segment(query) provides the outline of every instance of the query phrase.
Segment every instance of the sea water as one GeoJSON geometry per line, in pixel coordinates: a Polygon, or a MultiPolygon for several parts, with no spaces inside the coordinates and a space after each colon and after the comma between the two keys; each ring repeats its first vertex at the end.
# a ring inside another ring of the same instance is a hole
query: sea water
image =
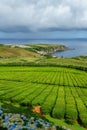
{"type": "Polygon", "coordinates": [[[43,44],[41,43],[50,44],[61,44],[66,46],[71,49],[64,51],[58,51],[53,53],[52,55],[58,57],[68,57],[66,58],[71,57],[80,56],[85,55],[83,56],[87,55],[87,39],[0,39],[0,44],[36,44],[38,43],[43,44]]]}

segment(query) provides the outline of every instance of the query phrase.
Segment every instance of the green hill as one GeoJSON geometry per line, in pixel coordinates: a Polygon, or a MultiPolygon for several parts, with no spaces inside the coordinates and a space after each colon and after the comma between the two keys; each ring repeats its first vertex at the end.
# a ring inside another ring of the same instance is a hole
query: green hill
{"type": "Polygon", "coordinates": [[[0,57],[8,57],[21,56],[32,57],[37,56],[35,57],[39,56],[39,54],[29,51],[28,51],[23,48],[18,47],[4,46],[0,46],[0,57]]]}
{"type": "Polygon", "coordinates": [[[64,58],[52,57],[51,54],[52,52],[57,51],[63,51],[69,48],[67,48],[67,47],[63,45],[49,44],[36,44],[20,45],[16,44],[6,45],[0,44],[0,63],[1,65],[5,64],[5,65],[10,63],[14,65],[16,64],[21,65],[19,64],[28,65],[41,65],[58,66],[64,66],[72,68],[77,68],[83,70],[87,70],[87,58],[86,56],[82,56],[71,58],[64,58]]]}
{"type": "Polygon", "coordinates": [[[38,52],[41,52],[42,50],[43,54],[53,53],[55,51],[63,51],[68,49],[69,48],[63,45],[57,44],[29,44],[26,46],[31,46],[29,47],[34,48],[32,49],[38,52]]]}

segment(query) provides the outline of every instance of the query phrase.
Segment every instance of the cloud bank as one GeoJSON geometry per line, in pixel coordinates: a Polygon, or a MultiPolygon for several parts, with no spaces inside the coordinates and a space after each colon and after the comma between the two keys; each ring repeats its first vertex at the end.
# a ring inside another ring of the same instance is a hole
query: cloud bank
{"type": "Polygon", "coordinates": [[[57,30],[61,30],[66,29],[64,30],[73,29],[87,29],[87,0],[0,0],[0,31],[7,32],[25,32],[41,30],[51,30],[49,31],[57,30]]]}

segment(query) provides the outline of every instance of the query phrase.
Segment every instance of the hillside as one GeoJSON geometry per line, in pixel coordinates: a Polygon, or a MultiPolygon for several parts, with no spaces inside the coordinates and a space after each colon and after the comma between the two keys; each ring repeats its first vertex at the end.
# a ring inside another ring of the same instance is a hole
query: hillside
{"type": "MultiPolygon", "coordinates": [[[[59,124],[59,127],[64,125],[68,127],[72,130],[82,130],[87,127],[87,101],[86,103],[87,95],[87,58],[86,56],[82,56],[71,58],[63,58],[53,57],[52,58],[51,53],[55,51],[63,51],[67,49],[69,49],[68,48],[62,45],[37,44],[21,45],[14,45],[10,44],[12,45],[0,45],[0,105],[8,112],[24,114],[28,116],[31,116],[28,114],[34,115],[35,119],[37,117],[37,113],[32,113],[33,108],[39,104],[40,104],[42,112],[43,118],[45,117],[47,119],[55,124],[59,124]]],[[[62,129],[60,130],[64,130],[66,129],[62,129]]]]}
{"type": "Polygon", "coordinates": [[[87,56],[78,56],[76,57],[71,58],[74,59],[83,61],[87,62],[87,56]]]}
{"type": "MultiPolygon", "coordinates": [[[[0,69],[0,100],[2,105],[7,111],[8,112],[19,113],[23,114],[24,112],[28,117],[31,113],[31,117],[33,115],[32,110],[40,103],[42,115],[46,118],[50,120],[52,119],[52,122],[57,123],[59,124],[59,120],[64,123],[60,124],[62,125],[66,122],[69,126],[69,128],[74,127],[75,127],[74,129],[72,128],[71,130],[79,130],[83,130],[84,129],[80,129],[80,124],[81,125],[86,128],[87,128],[87,107],[86,109],[87,103],[87,73],[83,71],[77,70],[72,68],[60,67],[42,67],[16,66],[6,66],[8,67],[1,66],[0,69]],[[54,121],[56,120],[57,122],[54,121]]],[[[69,130],[67,129],[58,129],[61,130],[69,130]]]]}
{"type": "Polygon", "coordinates": [[[30,52],[24,49],[19,47],[15,47],[7,46],[3,45],[5,46],[0,46],[0,57],[8,57],[21,56],[31,57],[35,56],[35,57],[39,56],[39,55],[33,52],[30,52]]]}
{"type": "Polygon", "coordinates": [[[63,45],[57,44],[29,44],[26,46],[32,47],[30,48],[34,48],[32,49],[38,53],[43,54],[53,53],[55,51],[63,51],[68,49],[69,48],[63,45]]]}
{"type": "Polygon", "coordinates": [[[6,64],[4,65],[9,64],[10,66],[10,63],[14,65],[16,64],[21,65],[19,64],[28,65],[41,65],[58,66],[62,66],[77,68],[83,70],[87,70],[87,59],[86,61],[87,57],[86,56],[82,56],[71,58],[64,58],[52,57],[51,54],[52,52],[57,51],[63,51],[69,48],[67,48],[67,47],[63,45],[49,44],[36,44],[20,45],[16,45],[18,44],[12,45],[14,44],[8,45],[2,45],[1,43],[0,48],[0,63],[1,65],[6,64]]]}
{"type": "Polygon", "coordinates": [[[9,45],[0,44],[0,64],[4,64],[13,63],[13,64],[17,63],[15,64],[19,63],[17,64],[24,63],[22,64],[31,63],[35,63],[39,61],[39,62],[43,60],[44,58],[49,57],[53,57],[48,53],[51,53],[55,51],[63,51],[67,49],[68,48],[62,45],[50,44],[30,44],[26,45],[14,44],[7,44],[9,45]]]}

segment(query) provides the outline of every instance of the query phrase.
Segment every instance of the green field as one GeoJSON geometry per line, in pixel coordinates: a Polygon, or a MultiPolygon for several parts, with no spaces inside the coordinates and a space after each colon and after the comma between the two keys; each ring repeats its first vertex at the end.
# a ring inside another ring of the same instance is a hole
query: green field
{"type": "Polygon", "coordinates": [[[76,124],[78,123],[83,126],[87,128],[87,73],[83,71],[77,70],[72,68],[56,67],[0,67],[0,99],[3,103],[5,101],[9,101],[12,103],[17,103],[23,106],[27,106],[31,104],[33,105],[31,106],[35,106],[39,103],[42,107],[42,111],[44,114],[45,115],[50,115],[51,117],[63,120],[69,124],[76,124]]]}

